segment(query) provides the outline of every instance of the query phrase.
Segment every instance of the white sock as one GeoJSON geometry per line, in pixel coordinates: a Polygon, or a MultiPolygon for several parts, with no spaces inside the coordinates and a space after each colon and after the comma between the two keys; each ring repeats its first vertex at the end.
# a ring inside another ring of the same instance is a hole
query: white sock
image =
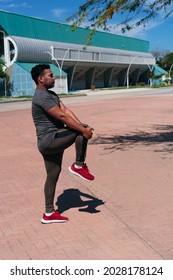
{"type": "Polygon", "coordinates": [[[74,164],[74,166],[77,170],[78,169],[82,168],[82,166],[77,166],[79,165],[74,164]]]}
{"type": "Polygon", "coordinates": [[[55,212],[50,212],[52,213],[45,213],[45,215],[49,217],[50,216],[55,212]]]}

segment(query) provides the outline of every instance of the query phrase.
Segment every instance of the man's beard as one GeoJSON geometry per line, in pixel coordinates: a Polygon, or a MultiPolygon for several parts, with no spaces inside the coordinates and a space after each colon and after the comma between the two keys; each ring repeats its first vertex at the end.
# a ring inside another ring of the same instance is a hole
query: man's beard
{"type": "Polygon", "coordinates": [[[50,85],[47,85],[46,88],[49,89],[53,88],[55,84],[55,82],[50,85]]]}

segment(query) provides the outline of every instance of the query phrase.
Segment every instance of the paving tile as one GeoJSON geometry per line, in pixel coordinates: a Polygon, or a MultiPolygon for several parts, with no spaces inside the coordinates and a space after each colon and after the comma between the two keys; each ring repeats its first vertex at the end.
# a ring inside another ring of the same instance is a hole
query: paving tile
{"type": "Polygon", "coordinates": [[[89,143],[87,154],[87,162],[89,167],[96,176],[94,182],[86,182],[68,172],[68,167],[74,160],[74,145],[65,151],[62,172],[56,190],[56,200],[63,214],[69,216],[69,222],[62,224],[41,225],[40,220],[44,211],[44,199],[43,188],[45,177],[44,165],[41,156],[37,150],[35,131],[31,116],[30,103],[12,105],[2,108],[3,104],[0,104],[0,148],[1,152],[0,159],[0,259],[5,260],[15,259],[20,260],[48,260],[52,259],[67,260],[90,260],[95,259],[100,260],[113,259],[118,260],[137,259],[142,260],[173,259],[173,233],[172,214],[173,210],[172,195],[173,175],[172,171],[173,161],[172,154],[173,150],[172,137],[172,95],[161,94],[157,95],[158,89],[152,91],[123,93],[123,95],[117,92],[84,97],[66,98],[63,102],[71,108],[81,119],[85,120],[95,128],[93,138],[89,143]]]}

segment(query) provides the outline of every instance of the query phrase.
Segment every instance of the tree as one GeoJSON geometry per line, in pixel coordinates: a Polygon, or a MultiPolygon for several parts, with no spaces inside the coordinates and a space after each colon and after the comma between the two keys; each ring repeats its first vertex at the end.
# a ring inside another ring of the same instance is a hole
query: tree
{"type": "Polygon", "coordinates": [[[155,57],[156,63],[157,64],[159,65],[161,60],[164,58],[162,57],[164,57],[171,52],[168,50],[161,49],[157,48],[155,48],[151,50],[151,54],[155,57]]]}
{"type": "Polygon", "coordinates": [[[169,70],[171,66],[173,63],[173,52],[172,52],[168,54],[162,59],[162,64],[164,67],[164,69],[169,70]]]}
{"type": "Polygon", "coordinates": [[[156,48],[152,50],[151,49],[151,54],[155,57],[156,63],[156,64],[162,68],[164,68],[164,66],[162,62],[163,62],[164,57],[170,53],[170,52],[171,51],[162,49],[156,48]]]}
{"type": "Polygon", "coordinates": [[[161,62],[162,68],[166,70],[167,71],[169,71],[173,63],[173,52],[166,54],[161,60],[161,62]]]}
{"type": "MultiPolygon", "coordinates": [[[[4,69],[4,65],[5,65],[3,60],[2,59],[1,57],[0,60],[0,82],[1,82],[2,79],[2,82],[0,86],[3,86],[4,88],[5,96],[7,95],[7,84],[9,80],[9,76],[5,73],[4,69]]],[[[1,93],[0,95],[2,95],[1,93]]]]}
{"type": "Polygon", "coordinates": [[[3,79],[7,79],[8,81],[9,77],[5,72],[4,69],[5,64],[2,58],[0,58],[0,78],[3,79]]]}
{"type": "Polygon", "coordinates": [[[78,9],[74,14],[67,19],[67,22],[71,22],[71,25],[73,29],[77,28],[79,26],[86,20],[89,22],[89,27],[91,27],[91,31],[89,35],[89,39],[91,40],[92,36],[96,30],[100,28],[108,32],[111,28],[109,25],[109,20],[114,18],[118,19],[118,23],[121,27],[121,30],[124,34],[125,32],[141,25],[145,27],[151,19],[154,19],[158,16],[159,12],[164,12],[165,19],[170,16],[173,11],[173,7],[172,6],[173,0],[138,0],[134,1],[130,0],[86,0],[78,9]]]}
{"type": "MultiPolygon", "coordinates": [[[[173,52],[167,51],[156,49],[151,52],[155,58],[156,60],[156,64],[162,68],[163,69],[167,71],[168,72],[167,76],[168,74],[168,82],[170,82],[170,77],[173,78],[173,52]]],[[[151,73],[151,77],[152,76],[155,74],[151,73]]]]}

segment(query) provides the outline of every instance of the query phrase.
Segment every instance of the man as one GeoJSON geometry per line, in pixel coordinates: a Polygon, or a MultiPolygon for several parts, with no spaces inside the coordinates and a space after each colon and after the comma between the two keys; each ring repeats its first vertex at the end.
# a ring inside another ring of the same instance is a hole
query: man
{"type": "Polygon", "coordinates": [[[36,129],[38,148],[43,157],[47,174],[44,188],[45,200],[45,212],[41,221],[41,222],[45,224],[49,223],[64,222],[68,220],[68,218],[61,215],[54,208],[54,199],[56,186],[61,170],[62,161],[64,150],[75,143],[76,155],[76,160],[69,169],[70,172],[86,180],[94,180],[94,176],[90,174],[85,161],[88,139],[92,138],[93,128],[80,122],[80,121],[71,110],[66,107],[59,98],[57,94],[49,89],[54,87],[55,79],[49,65],[41,64],[32,68],[31,75],[36,84],[36,89],[32,101],[32,116],[36,129]]]}

